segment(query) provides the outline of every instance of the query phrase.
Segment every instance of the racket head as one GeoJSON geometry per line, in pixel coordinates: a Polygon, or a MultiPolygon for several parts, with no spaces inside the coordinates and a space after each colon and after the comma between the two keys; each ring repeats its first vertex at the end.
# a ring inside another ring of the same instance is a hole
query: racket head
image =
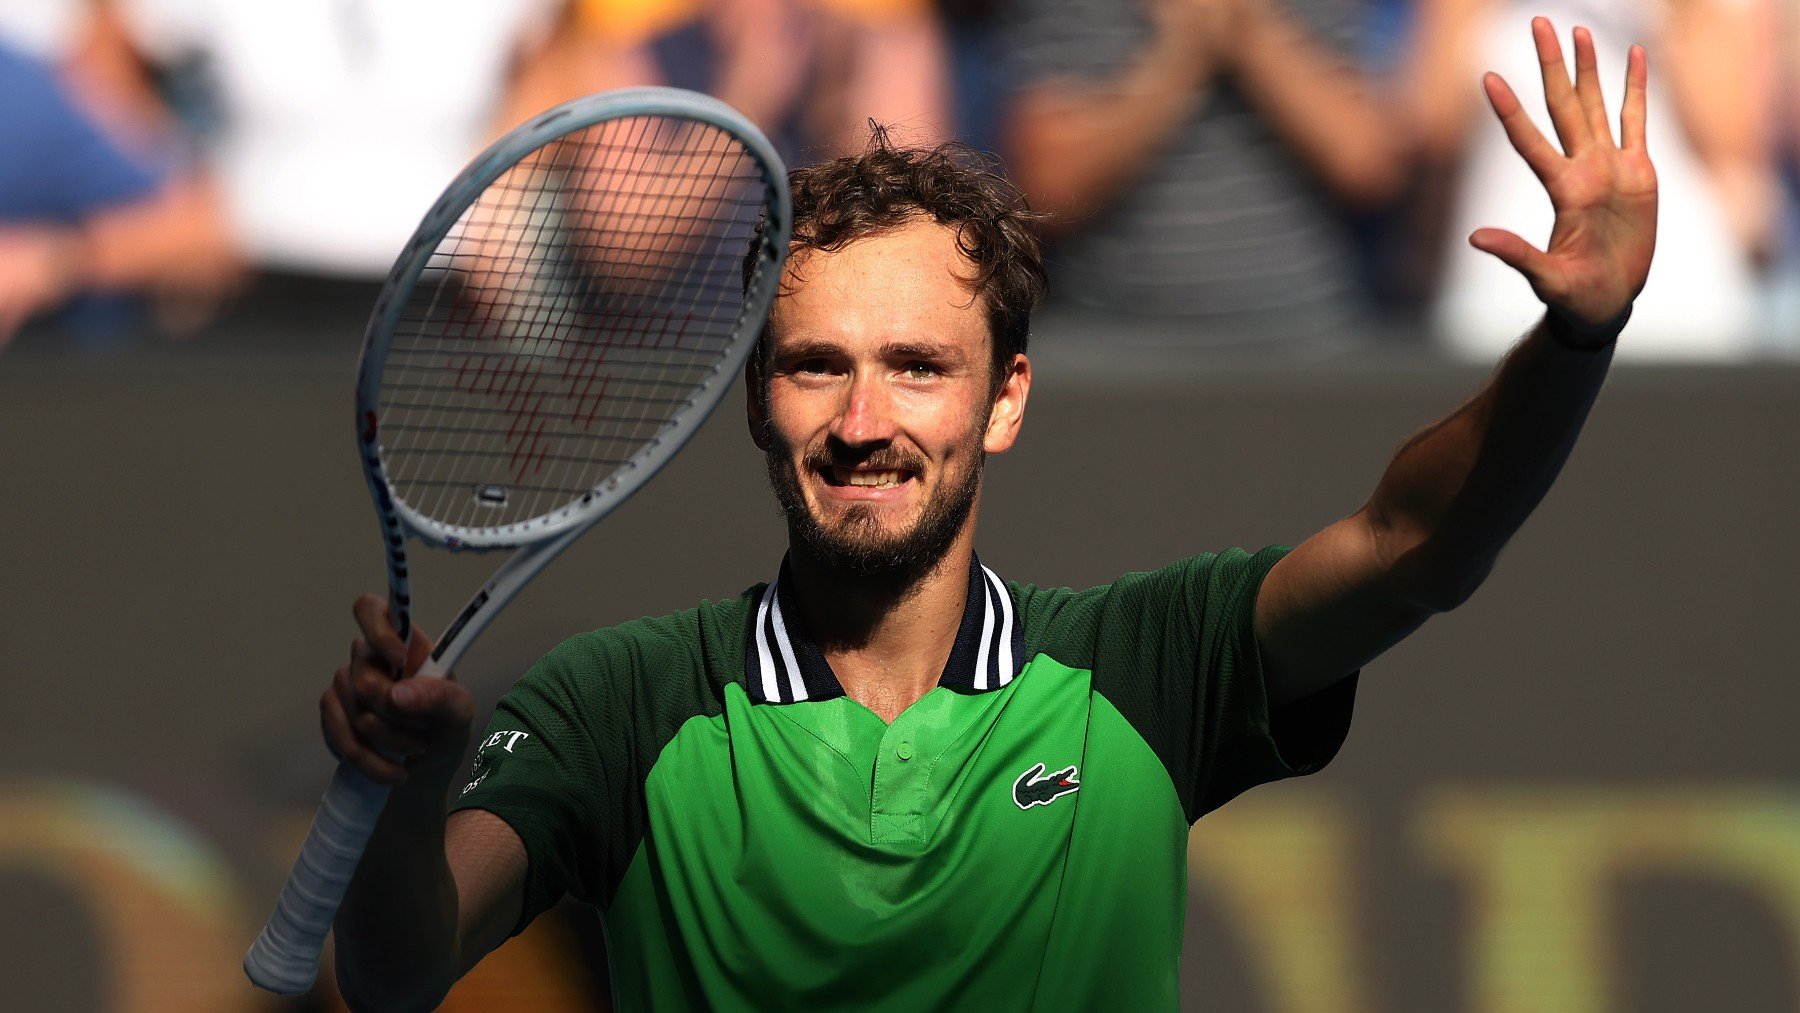
{"type": "Polygon", "coordinates": [[[389,274],[365,333],[356,397],[358,451],[395,560],[405,535],[451,549],[511,548],[547,540],[592,523],[634,492],[695,433],[740,373],[763,328],[788,248],[792,219],[785,167],[767,139],[735,110],[707,96],[679,89],[646,86],[585,96],[548,110],[502,137],[470,163],[428,212],[389,274]]]}

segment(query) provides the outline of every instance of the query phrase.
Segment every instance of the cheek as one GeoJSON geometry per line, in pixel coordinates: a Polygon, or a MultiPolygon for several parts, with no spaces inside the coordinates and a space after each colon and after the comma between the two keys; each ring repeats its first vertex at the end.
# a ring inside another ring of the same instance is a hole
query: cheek
{"type": "Polygon", "coordinates": [[[803,448],[809,445],[819,433],[823,431],[824,425],[815,421],[806,398],[791,391],[784,392],[772,391],[767,406],[769,431],[783,445],[789,448],[803,448]]]}
{"type": "Polygon", "coordinates": [[[944,453],[959,454],[971,443],[979,445],[986,431],[989,418],[989,406],[978,394],[972,397],[962,394],[906,392],[894,397],[897,418],[901,431],[921,449],[932,450],[934,458],[944,453]]]}

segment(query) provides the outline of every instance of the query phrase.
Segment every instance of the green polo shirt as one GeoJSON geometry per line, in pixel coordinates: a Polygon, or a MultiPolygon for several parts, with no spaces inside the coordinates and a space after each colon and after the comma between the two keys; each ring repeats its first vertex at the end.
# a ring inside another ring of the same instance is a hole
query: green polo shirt
{"type": "Polygon", "coordinates": [[[1189,824],[1252,785],[1319,769],[1335,753],[1348,727],[1355,677],[1269,716],[1253,627],[1254,602],[1263,577],[1288,547],[1207,554],[1081,592],[1010,584],[973,562],[964,616],[939,684],[890,724],[847,697],[793,608],[786,578],[696,609],[576,636],[549,653],[499,704],[457,805],[494,812],[518,832],[530,859],[520,928],[568,893],[600,910],[619,1008],[1136,1009],[1176,1007],[1189,824]]]}

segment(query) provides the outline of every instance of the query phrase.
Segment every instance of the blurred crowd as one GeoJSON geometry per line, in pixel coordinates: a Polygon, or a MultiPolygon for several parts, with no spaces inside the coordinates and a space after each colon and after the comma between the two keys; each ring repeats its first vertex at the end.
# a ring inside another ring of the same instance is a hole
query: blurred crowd
{"type": "Polygon", "coordinates": [[[389,264],[436,193],[485,142],[535,112],[577,94],[633,84],[667,84],[713,93],[761,125],[793,165],[860,148],[874,119],[911,144],[959,139],[996,154],[1039,212],[1052,272],[1053,310],[1158,330],[1197,344],[1327,350],[1425,338],[1452,356],[1491,360],[1531,324],[1538,306],[1522,279],[1464,242],[1476,226],[1504,226],[1541,242],[1550,225],[1549,202],[1483,106],[1480,72],[1499,70],[1544,120],[1528,23],[1533,14],[1592,28],[1615,111],[1631,42],[1652,52],[1650,140],[1663,188],[1658,259],[1620,357],[1721,362],[1800,354],[1800,0],[1045,0],[3,0],[0,22],[0,339],[91,349],[206,334],[281,334],[351,347],[359,334],[324,334],[366,314],[389,264]]]}

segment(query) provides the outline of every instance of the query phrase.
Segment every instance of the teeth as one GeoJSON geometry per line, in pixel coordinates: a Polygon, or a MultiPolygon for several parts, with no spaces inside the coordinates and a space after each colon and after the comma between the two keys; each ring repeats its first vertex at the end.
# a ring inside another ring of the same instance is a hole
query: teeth
{"type": "Polygon", "coordinates": [[[837,471],[839,479],[847,485],[862,487],[887,488],[898,485],[905,480],[906,474],[901,471],[861,471],[839,468],[837,471]]]}

